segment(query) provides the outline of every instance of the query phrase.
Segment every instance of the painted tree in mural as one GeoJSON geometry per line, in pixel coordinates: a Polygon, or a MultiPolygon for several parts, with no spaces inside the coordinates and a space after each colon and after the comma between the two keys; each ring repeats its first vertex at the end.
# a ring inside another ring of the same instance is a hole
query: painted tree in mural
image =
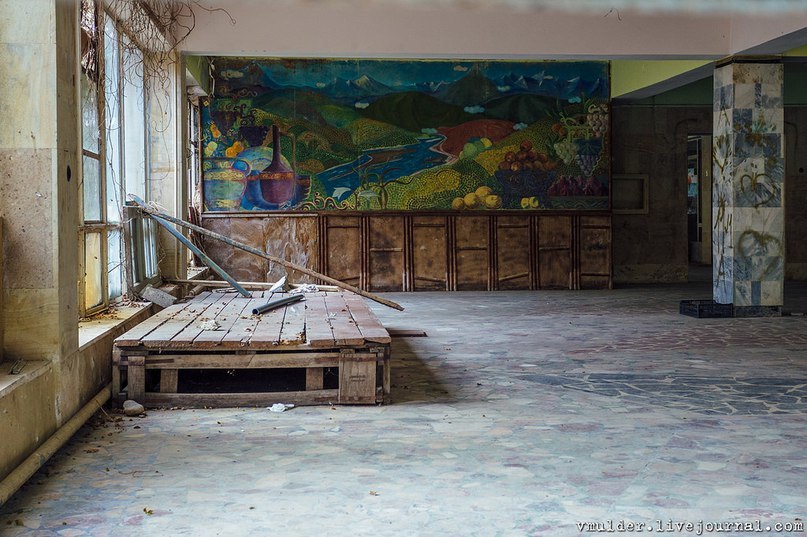
{"type": "Polygon", "coordinates": [[[608,209],[608,93],[607,64],[600,62],[486,62],[355,60],[279,60],[228,58],[216,61],[216,92],[203,109],[203,177],[206,210],[385,210],[608,209]],[[279,148],[281,165],[294,172],[280,178],[268,170],[279,148]],[[279,141],[272,143],[271,126],[279,127],[279,141]],[[285,187],[270,188],[268,181],[286,180],[285,187]],[[266,196],[268,192],[285,192],[282,196],[266,196]]]}

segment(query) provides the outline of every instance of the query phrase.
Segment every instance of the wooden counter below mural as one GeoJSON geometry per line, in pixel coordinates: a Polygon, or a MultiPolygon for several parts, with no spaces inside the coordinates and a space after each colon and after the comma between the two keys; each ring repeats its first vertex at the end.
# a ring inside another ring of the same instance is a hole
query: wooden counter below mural
{"type": "MultiPolygon", "coordinates": [[[[611,216],[606,213],[563,213],[517,214],[497,212],[488,214],[327,213],[209,214],[203,216],[204,227],[369,291],[436,291],[546,289],[606,289],[611,287],[611,216]]],[[[284,268],[208,239],[204,244],[207,253],[235,278],[242,281],[273,281],[286,273],[284,268]]],[[[290,273],[290,281],[307,281],[304,276],[290,273]]]]}

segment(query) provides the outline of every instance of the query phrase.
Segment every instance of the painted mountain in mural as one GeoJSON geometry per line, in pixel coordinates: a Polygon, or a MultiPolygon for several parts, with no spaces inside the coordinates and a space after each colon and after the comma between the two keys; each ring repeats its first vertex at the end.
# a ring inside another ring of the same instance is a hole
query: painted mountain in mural
{"type": "Polygon", "coordinates": [[[367,117],[397,126],[410,131],[419,133],[424,129],[434,129],[445,126],[453,126],[476,118],[472,115],[464,111],[462,107],[446,103],[434,97],[417,92],[402,92],[388,95],[380,98],[370,104],[363,110],[363,114],[367,117]]]}
{"type": "Polygon", "coordinates": [[[585,78],[579,76],[565,77],[554,76],[543,71],[533,75],[528,75],[509,73],[496,79],[496,84],[499,91],[503,93],[528,93],[545,96],[550,96],[563,100],[578,98],[582,95],[590,97],[607,97],[608,88],[601,76],[585,78]]]}
{"type": "Polygon", "coordinates": [[[485,114],[490,117],[500,119],[505,119],[520,123],[531,124],[540,119],[557,110],[557,103],[556,99],[533,94],[515,94],[500,97],[485,103],[485,114]]]}
{"type": "Polygon", "coordinates": [[[464,107],[468,106],[481,105],[491,99],[500,95],[495,83],[483,75],[477,72],[473,72],[453,83],[444,86],[437,92],[437,96],[449,103],[464,107]]]}
{"type": "Polygon", "coordinates": [[[322,88],[323,92],[331,96],[338,98],[344,98],[346,97],[354,99],[386,95],[392,92],[393,89],[367,75],[362,75],[354,80],[337,78],[333,83],[322,88]]]}
{"type": "Polygon", "coordinates": [[[206,210],[431,210],[608,209],[608,65],[602,62],[431,61],[219,58],[215,67],[216,95],[202,108],[203,182],[206,210]],[[298,181],[286,199],[261,198],[265,182],[272,179],[260,175],[277,149],[293,168],[298,181]],[[272,146],[266,135],[275,124],[283,133],[278,147],[272,146]]]}

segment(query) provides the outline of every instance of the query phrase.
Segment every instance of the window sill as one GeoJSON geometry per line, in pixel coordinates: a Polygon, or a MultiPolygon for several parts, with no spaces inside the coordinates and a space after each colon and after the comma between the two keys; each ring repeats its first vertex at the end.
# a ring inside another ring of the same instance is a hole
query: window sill
{"type": "Polygon", "coordinates": [[[96,315],[88,319],[79,322],[79,352],[88,348],[98,341],[121,329],[123,325],[139,316],[136,322],[141,322],[150,315],[151,303],[145,303],[140,306],[117,306],[107,312],[96,315]]]}
{"type": "Polygon", "coordinates": [[[2,369],[0,371],[0,399],[11,393],[17,387],[31,381],[45,373],[49,368],[50,362],[45,359],[40,361],[26,361],[20,373],[14,374],[9,373],[12,363],[8,362],[3,362],[0,366],[2,369]]]}
{"type": "MultiPolygon", "coordinates": [[[[124,327],[127,323],[131,325],[141,322],[150,316],[151,304],[147,303],[139,307],[117,307],[110,312],[97,315],[90,319],[79,322],[79,353],[89,348],[96,343],[111,336],[115,337],[124,332],[124,327]]],[[[18,387],[31,381],[46,373],[50,368],[51,361],[46,360],[39,360],[35,361],[25,361],[21,371],[17,374],[9,373],[13,362],[7,361],[0,363],[0,398],[7,396],[18,387]]]]}

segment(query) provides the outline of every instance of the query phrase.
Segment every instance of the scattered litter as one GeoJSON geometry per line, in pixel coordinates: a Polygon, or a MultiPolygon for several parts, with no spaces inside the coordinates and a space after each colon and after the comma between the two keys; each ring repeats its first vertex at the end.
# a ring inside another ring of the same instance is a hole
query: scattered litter
{"type": "Polygon", "coordinates": [[[295,408],[293,407],[296,405],[292,404],[276,403],[271,406],[266,408],[272,412],[283,412],[289,409],[295,408]]]}
{"type": "Polygon", "coordinates": [[[304,284],[290,291],[290,294],[303,293],[314,293],[319,292],[319,287],[314,284],[304,284]]]}
{"type": "Polygon", "coordinates": [[[221,325],[214,319],[206,319],[198,325],[201,330],[215,330],[219,329],[221,325]]]}

